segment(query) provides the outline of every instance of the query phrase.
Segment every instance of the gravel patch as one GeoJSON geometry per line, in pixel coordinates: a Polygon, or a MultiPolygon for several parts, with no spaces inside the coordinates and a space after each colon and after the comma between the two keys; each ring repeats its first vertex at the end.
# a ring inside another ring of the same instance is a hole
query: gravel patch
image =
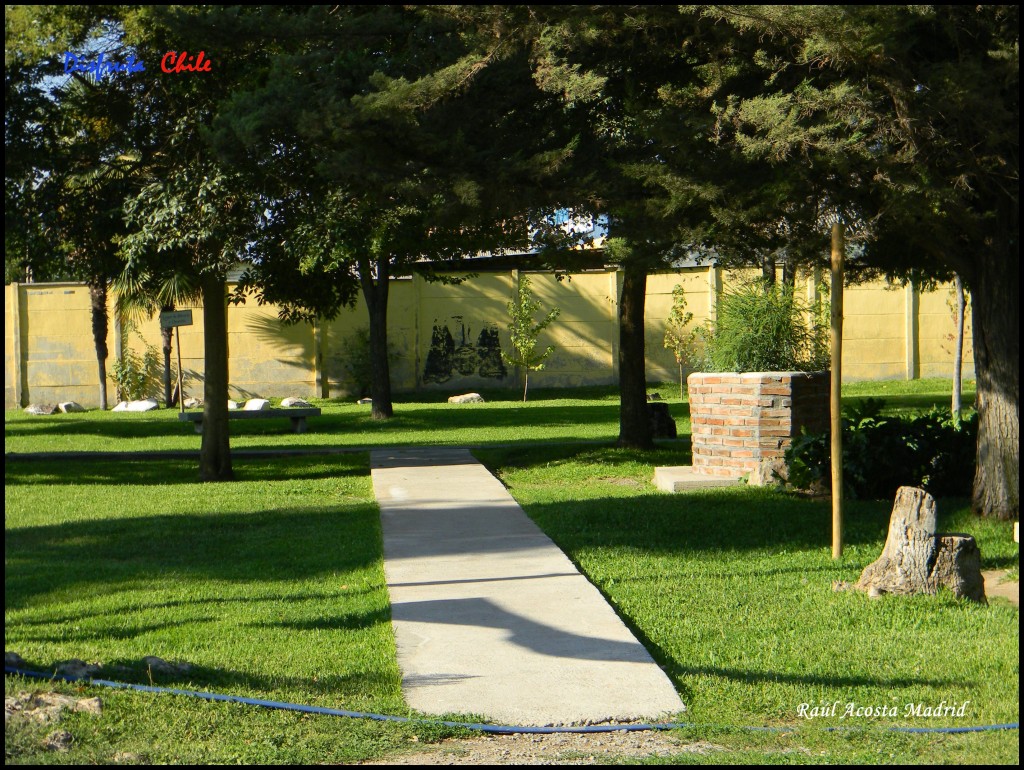
{"type": "Polygon", "coordinates": [[[604,763],[613,763],[618,760],[654,756],[669,756],[687,753],[706,754],[715,751],[726,751],[724,747],[705,742],[684,743],[663,732],[654,731],[634,732],[620,732],[580,734],[575,733],[495,735],[468,739],[452,739],[430,746],[425,746],[423,751],[360,763],[368,765],[508,765],[516,764],[535,765],[561,764],[578,765],[604,763]]]}

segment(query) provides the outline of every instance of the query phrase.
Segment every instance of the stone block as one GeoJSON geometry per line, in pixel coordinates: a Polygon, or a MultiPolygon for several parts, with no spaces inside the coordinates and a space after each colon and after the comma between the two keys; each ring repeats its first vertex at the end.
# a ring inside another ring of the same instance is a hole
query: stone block
{"type": "Polygon", "coordinates": [[[470,393],[466,394],[449,397],[448,402],[454,404],[477,403],[484,403],[484,398],[477,393],[470,393]]]}
{"type": "Polygon", "coordinates": [[[159,408],[159,403],[154,399],[145,399],[132,401],[123,402],[124,408],[119,410],[120,404],[113,411],[144,412],[155,410],[159,408]]]}
{"type": "Polygon", "coordinates": [[[51,404],[32,404],[24,409],[25,413],[36,415],[51,415],[57,412],[58,406],[51,404]]]}

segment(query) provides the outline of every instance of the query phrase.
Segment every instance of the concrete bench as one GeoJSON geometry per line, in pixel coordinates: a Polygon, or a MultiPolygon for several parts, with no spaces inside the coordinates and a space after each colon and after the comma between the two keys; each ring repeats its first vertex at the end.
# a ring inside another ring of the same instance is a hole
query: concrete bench
{"type": "MultiPolygon", "coordinates": [[[[321,409],[316,407],[308,408],[288,408],[253,410],[231,410],[227,412],[229,420],[240,419],[270,419],[284,417],[291,419],[293,433],[304,433],[306,429],[306,418],[321,415],[321,409]]],[[[179,420],[192,422],[196,433],[202,433],[204,413],[201,411],[180,413],[179,420]]]]}

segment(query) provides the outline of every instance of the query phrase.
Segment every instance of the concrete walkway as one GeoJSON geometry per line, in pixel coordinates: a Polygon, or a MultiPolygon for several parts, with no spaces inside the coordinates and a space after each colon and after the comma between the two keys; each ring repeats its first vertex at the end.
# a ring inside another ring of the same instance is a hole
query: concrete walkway
{"type": "Polygon", "coordinates": [[[670,681],[595,588],[525,514],[500,482],[464,449],[424,448],[371,452],[372,479],[382,518],[385,565],[405,697],[410,707],[429,714],[476,714],[497,723],[516,725],[578,724],[655,719],[679,714],[685,708],[670,681]]]}

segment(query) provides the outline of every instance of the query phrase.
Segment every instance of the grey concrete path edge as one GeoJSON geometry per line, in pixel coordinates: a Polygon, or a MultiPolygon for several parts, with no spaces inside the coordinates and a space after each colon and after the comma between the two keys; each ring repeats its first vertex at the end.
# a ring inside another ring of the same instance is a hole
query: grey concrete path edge
{"type": "Polygon", "coordinates": [[[473,714],[498,723],[528,726],[590,724],[668,718],[686,710],[670,681],[597,590],[520,508],[501,483],[462,447],[372,450],[371,477],[381,511],[385,566],[404,695],[410,707],[429,714],[473,714]]]}

